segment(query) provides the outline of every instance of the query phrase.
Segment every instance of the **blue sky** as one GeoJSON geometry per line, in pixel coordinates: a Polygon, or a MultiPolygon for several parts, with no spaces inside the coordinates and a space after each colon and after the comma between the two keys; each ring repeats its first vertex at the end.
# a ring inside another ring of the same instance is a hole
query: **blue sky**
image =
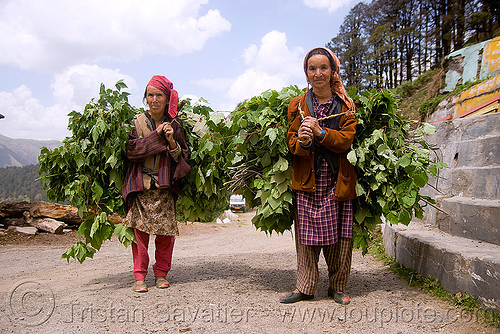
{"type": "Polygon", "coordinates": [[[110,87],[119,79],[123,79],[129,88],[131,105],[141,106],[144,89],[153,74],[164,75],[172,81],[181,98],[188,97],[196,100],[200,97],[207,99],[211,109],[230,112],[240,102],[269,89],[278,89],[293,84],[306,86],[302,65],[304,54],[313,47],[323,46],[335,36],[345,16],[360,0],[253,0],[249,1],[223,0],[37,0],[0,0],[0,113],[6,117],[0,120],[0,134],[8,137],[45,140],[60,140],[72,134],[67,130],[67,114],[73,110],[81,111],[93,96],[97,98],[100,84],[110,87]]]}

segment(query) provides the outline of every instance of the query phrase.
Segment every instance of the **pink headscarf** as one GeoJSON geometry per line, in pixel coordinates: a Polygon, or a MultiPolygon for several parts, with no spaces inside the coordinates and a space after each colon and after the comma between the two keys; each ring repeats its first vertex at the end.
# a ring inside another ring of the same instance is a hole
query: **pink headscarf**
{"type": "Polygon", "coordinates": [[[304,59],[304,70],[307,77],[307,62],[312,51],[317,49],[321,49],[327,52],[331,57],[334,66],[333,70],[333,74],[330,81],[330,85],[333,92],[337,94],[343,101],[349,109],[353,109],[353,103],[347,94],[344,88],[339,72],[340,67],[340,63],[336,55],[329,49],[325,47],[316,47],[309,51],[306,55],[304,59]]]}
{"type": "Polygon", "coordinates": [[[154,75],[147,85],[155,87],[159,89],[169,97],[168,109],[168,113],[173,119],[177,115],[178,107],[178,92],[173,89],[173,84],[164,76],[154,75]]]}

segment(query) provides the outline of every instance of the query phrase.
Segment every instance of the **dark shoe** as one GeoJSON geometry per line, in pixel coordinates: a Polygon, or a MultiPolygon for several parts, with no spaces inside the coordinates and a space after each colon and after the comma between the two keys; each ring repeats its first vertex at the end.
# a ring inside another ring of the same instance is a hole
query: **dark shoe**
{"type": "Polygon", "coordinates": [[[350,298],[343,292],[339,292],[335,291],[331,288],[329,288],[328,291],[328,296],[334,299],[334,301],[341,305],[348,305],[350,302],[350,298]]]}
{"type": "Polygon", "coordinates": [[[296,293],[292,292],[291,293],[285,296],[280,297],[280,302],[283,303],[287,304],[290,303],[294,303],[303,300],[310,300],[314,298],[314,295],[310,295],[304,294],[300,292],[296,293]]]}

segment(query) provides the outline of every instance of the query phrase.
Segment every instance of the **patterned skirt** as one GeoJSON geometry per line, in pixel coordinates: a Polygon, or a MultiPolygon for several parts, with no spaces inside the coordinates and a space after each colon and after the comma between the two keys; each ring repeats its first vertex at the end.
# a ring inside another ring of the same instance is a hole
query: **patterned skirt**
{"type": "Polygon", "coordinates": [[[169,189],[155,189],[153,190],[145,190],[141,193],[137,193],[134,198],[131,206],[123,222],[127,226],[138,229],[149,234],[173,236],[178,235],[178,227],[176,217],[175,201],[169,189]]]}
{"type": "Polygon", "coordinates": [[[316,174],[316,191],[313,193],[297,191],[297,203],[298,223],[300,240],[303,245],[328,245],[335,244],[339,237],[348,238],[352,238],[353,209],[351,200],[341,202],[333,200],[334,196],[336,182],[325,160],[323,160],[318,174],[316,174]]]}

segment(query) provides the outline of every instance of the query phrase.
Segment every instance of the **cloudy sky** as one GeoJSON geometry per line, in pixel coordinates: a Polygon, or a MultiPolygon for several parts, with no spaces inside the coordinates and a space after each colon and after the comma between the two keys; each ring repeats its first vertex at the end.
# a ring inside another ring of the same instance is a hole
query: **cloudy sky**
{"type": "Polygon", "coordinates": [[[181,97],[206,98],[213,110],[232,111],[238,103],[269,89],[278,89],[293,84],[304,87],[306,83],[302,69],[302,60],[305,53],[313,47],[323,46],[335,36],[346,14],[360,0],[95,0],[0,0],[0,113],[6,117],[0,120],[0,134],[8,137],[47,140],[51,139],[60,140],[72,134],[67,130],[68,114],[71,110],[81,111],[91,98],[98,96],[100,83],[112,88],[118,79],[123,79],[131,95],[128,102],[141,107],[144,89],[153,74],[165,75],[171,81],[181,97]]]}

